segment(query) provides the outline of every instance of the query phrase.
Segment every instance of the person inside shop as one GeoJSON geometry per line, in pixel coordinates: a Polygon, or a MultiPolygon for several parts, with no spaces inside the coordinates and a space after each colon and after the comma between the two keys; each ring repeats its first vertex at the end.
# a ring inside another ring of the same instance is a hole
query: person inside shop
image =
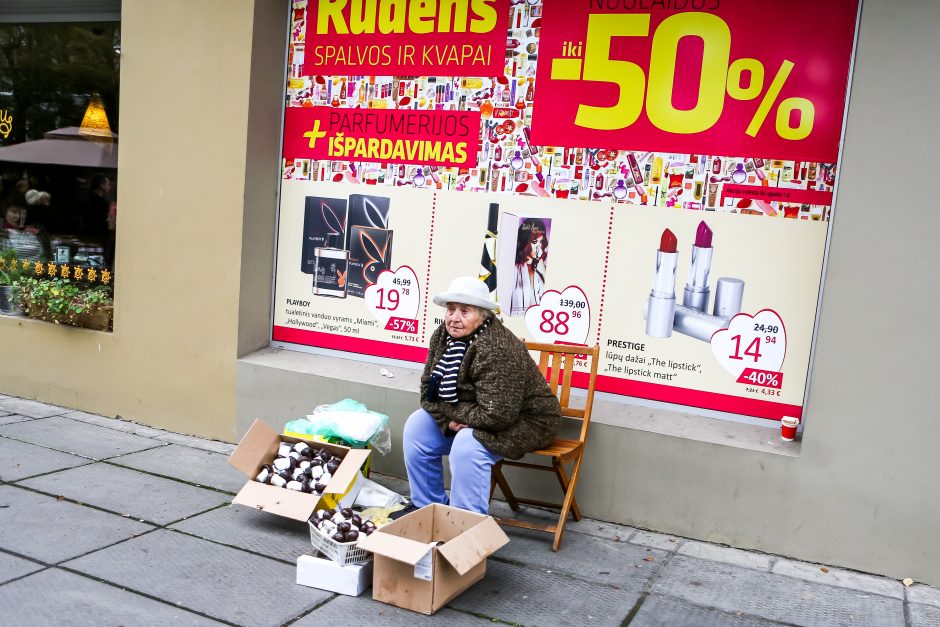
{"type": "Polygon", "coordinates": [[[446,291],[435,296],[433,302],[445,308],[444,321],[432,336],[421,383],[421,407],[410,415],[404,429],[403,450],[411,491],[411,506],[397,513],[396,517],[433,503],[445,504],[483,514],[488,512],[492,465],[504,458],[517,459],[548,444],[553,440],[561,425],[561,407],[522,341],[504,326],[494,313],[497,309],[484,282],[474,277],[456,277],[446,291]],[[449,500],[445,491],[442,457],[448,455],[452,479],[449,500]]]}
{"type": "Polygon", "coordinates": [[[86,234],[98,239],[104,244],[108,234],[108,220],[110,205],[109,197],[112,187],[111,181],[107,176],[100,174],[95,174],[91,177],[89,193],[86,202],[86,213],[82,231],[86,234]]]}
{"type": "Polygon", "coordinates": [[[49,257],[49,243],[44,231],[35,225],[27,224],[28,206],[25,196],[18,191],[13,191],[5,200],[2,207],[3,227],[0,231],[0,250],[13,250],[19,259],[33,261],[46,261],[49,257]]]}
{"type": "Polygon", "coordinates": [[[528,218],[520,224],[517,235],[514,281],[510,307],[510,316],[524,315],[525,310],[532,305],[539,304],[543,293],[548,243],[545,221],[535,218],[528,218]]]}

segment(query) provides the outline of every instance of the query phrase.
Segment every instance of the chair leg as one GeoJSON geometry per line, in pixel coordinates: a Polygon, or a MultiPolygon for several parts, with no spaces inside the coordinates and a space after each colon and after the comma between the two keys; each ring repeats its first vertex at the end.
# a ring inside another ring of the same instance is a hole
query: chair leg
{"type": "Polygon", "coordinates": [[[565,524],[567,521],[567,515],[574,500],[574,495],[583,457],[583,453],[577,457],[575,462],[563,505],[561,511],[558,524],[555,533],[552,548],[553,552],[557,552],[560,546],[565,524]]]}
{"type": "MultiPolygon", "coordinates": [[[[552,458],[552,464],[554,469],[563,493],[567,495],[570,483],[565,473],[564,466],[557,458],[552,458]]],[[[583,517],[577,502],[575,498],[572,498],[571,511],[575,521],[580,521],[583,517]]]]}
{"type": "Polygon", "coordinates": [[[502,463],[500,462],[492,466],[492,475],[495,482],[499,487],[507,501],[512,511],[519,511],[519,504],[515,496],[509,486],[507,481],[501,471],[502,463]]]}

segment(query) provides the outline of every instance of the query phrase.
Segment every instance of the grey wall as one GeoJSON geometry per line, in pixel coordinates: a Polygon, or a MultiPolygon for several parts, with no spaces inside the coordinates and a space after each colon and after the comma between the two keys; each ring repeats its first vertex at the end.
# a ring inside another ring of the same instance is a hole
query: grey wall
{"type": "MultiPolygon", "coordinates": [[[[933,31],[940,22],[940,4],[931,0],[865,0],[822,314],[801,455],[790,457],[598,423],[593,429],[579,499],[587,515],[668,532],[940,585],[940,561],[935,534],[940,527],[940,426],[934,400],[938,379],[933,366],[938,347],[937,336],[929,322],[940,302],[935,273],[940,266],[940,249],[934,241],[940,225],[935,197],[940,127],[934,117],[940,97],[940,40],[933,31]]],[[[319,401],[350,395],[392,415],[396,441],[400,442],[401,421],[417,403],[412,380],[385,382],[367,366],[339,359],[298,356],[296,366],[283,367],[243,360],[238,364],[238,428],[242,433],[251,419],[260,415],[276,422],[302,415],[319,401]]],[[[379,469],[401,472],[401,460],[394,455],[378,462],[379,469]]]]}

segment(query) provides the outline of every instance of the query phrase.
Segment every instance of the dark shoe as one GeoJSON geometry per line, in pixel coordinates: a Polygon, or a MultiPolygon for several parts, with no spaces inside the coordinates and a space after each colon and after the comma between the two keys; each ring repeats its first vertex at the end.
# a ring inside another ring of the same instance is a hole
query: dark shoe
{"type": "Polygon", "coordinates": [[[398,519],[420,509],[413,504],[414,503],[409,503],[406,507],[401,510],[396,511],[389,514],[389,519],[393,521],[398,519]]]}

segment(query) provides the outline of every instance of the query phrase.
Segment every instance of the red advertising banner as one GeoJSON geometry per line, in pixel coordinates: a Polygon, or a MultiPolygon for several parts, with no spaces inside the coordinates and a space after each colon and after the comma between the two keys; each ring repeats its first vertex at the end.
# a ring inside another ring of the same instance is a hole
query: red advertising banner
{"type": "Polygon", "coordinates": [[[441,111],[346,109],[336,109],[328,107],[305,107],[285,109],[284,144],[284,157],[288,159],[339,160],[450,166],[465,166],[476,163],[479,141],[480,111],[441,111]]]}
{"type": "Polygon", "coordinates": [[[500,74],[503,68],[510,0],[454,0],[443,2],[404,0],[312,0],[307,6],[305,41],[309,43],[305,54],[304,71],[307,75],[337,74],[482,76],[500,74]]]}
{"type": "Polygon", "coordinates": [[[535,144],[573,147],[591,145],[652,151],[667,145],[675,153],[770,155],[787,160],[833,162],[837,160],[859,0],[828,1],[794,0],[784,3],[756,2],[752,0],[714,0],[710,2],[583,1],[546,3],[542,17],[537,75],[539,101],[553,104],[534,109],[532,133],[535,144]]]}

